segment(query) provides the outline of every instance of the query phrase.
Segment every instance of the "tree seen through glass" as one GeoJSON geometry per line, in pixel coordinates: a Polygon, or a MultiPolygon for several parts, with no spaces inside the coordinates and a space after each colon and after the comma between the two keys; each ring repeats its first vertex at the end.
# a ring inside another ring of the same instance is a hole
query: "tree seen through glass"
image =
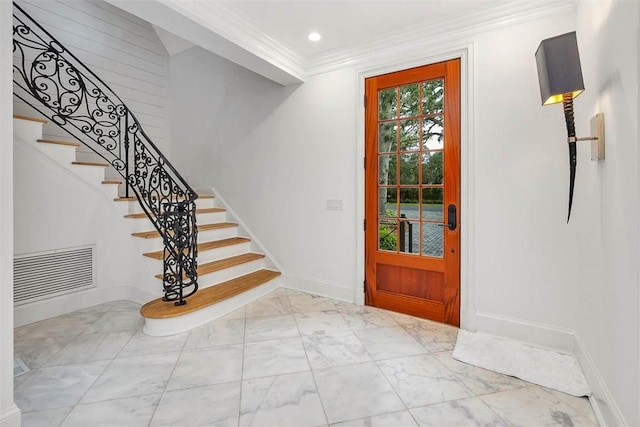
{"type": "MultiPolygon", "coordinates": [[[[379,159],[379,169],[378,178],[379,186],[378,213],[381,218],[380,233],[380,249],[397,250],[397,240],[388,237],[396,234],[393,218],[400,217],[396,204],[404,205],[417,205],[421,211],[429,205],[442,213],[444,174],[443,150],[444,132],[444,83],[442,79],[411,84],[378,91],[379,131],[378,137],[379,159]],[[382,236],[386,236],[383,242],[382,236]]],[[[420,220],[421,214],[418,214],[416,219],[420,220]]]]}

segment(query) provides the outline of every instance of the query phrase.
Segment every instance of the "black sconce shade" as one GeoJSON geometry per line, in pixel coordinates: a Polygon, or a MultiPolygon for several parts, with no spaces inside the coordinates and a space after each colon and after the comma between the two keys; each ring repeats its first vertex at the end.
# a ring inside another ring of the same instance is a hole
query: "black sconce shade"
{"type": "Polygon", "coordinates": [[[563,94],[571,93],[574,98],[584,91],[584,86],[575,31],[561,35],[543,40],[540,44],[535,54],[536,59],[542,104],[549,105],[563,101],[563,94]]]}

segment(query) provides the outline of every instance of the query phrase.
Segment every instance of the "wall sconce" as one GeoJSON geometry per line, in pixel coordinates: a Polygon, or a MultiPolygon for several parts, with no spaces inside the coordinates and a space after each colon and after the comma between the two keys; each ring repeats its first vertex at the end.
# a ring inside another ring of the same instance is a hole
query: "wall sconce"
{"type": "Polygon", "coordinates": [[[570,172],[569,201],[567,222],[569,222],[571,211],[574,188],[577,155],[576,142],[586,140],[591,141],[591,160],[597,160],[604,159],[604,113],[599,113],[591,119],[591,137],[576,138],[573,105],[573,99],[584,91],[584,86],[575,31],[543,40],[540,44],[535,54],[536,59],[541,97],[543,106],[562,102],[563,106],[568,136],[570,172]]]}

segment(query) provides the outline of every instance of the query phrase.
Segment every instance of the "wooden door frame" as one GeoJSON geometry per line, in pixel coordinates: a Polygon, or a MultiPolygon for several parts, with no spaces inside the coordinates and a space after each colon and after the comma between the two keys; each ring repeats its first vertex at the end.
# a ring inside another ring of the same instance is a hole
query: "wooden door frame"
{"type": "Polygon", "coordinates": [[[473,145],[471,139],[473,135],[473,81],[471,77],[473,66],[473,44],[468,44],[452,51],[427,53],[420,58],[411,60],[390,60],[383,58],[356,71],[357,103],[357,134],[356,154],[357,173],[356,182],[357,186],[356,199],[356,253],[357,274],[353,300],[357,304],[364,304],[365,256],[365,235],[363,226],[365,215],[365,172],[364,168],[365,146],[365,111],[364,107],[365,79],[371,77],[453,59],[460,58],[460,100],[461,104],[460,119],[460,147],[461,151],[460,166],[460,239],[461,244],[460,271],[460,325],[463,329],[475,331],[475,282],[471,279],[474,277],[475,253],[473,244],[475,231],[475,204],[472,196],[474,183],[472,178],[474,167],[473,145]]]}

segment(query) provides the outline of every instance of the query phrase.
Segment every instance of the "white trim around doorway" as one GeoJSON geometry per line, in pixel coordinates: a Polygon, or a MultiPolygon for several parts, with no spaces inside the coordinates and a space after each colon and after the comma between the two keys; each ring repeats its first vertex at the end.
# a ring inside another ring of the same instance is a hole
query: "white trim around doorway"
{"type": "Polygon", "coordinates": [[[453,59],[460,58],[461,62],[461,216],[460,220],[461,232],[461,293],[460,304],[461,328],[475,332],[475,244],[475,231],[474,166],[473,121],[474,84],[473,79],[474,47],[472,42],[463,45],[442,50],[425,51],[420,57],[404,58],[381,58],[356,68],[356,103],[358,107],[356,113],[356,189],[356,253],[357,274],[353,300],[357,304],[364,304],[365,257],[365,239],[363,226],[365,214],[364,199],[365,177],[363,160],[365,155],[364,114],[364,101],[365,89],[364,82],[366,78],[453,59]]]}

